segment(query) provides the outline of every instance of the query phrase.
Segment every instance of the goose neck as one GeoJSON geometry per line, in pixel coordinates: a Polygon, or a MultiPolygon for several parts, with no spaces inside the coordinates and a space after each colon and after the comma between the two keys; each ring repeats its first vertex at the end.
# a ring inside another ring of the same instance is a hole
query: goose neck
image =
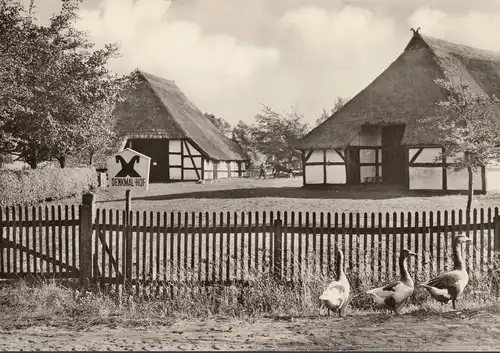
{"type": "Polygon", "coordinates": [[[458,270],[463,270],[464,268],[462,249],[462,247],[460,243],[456,243],[454,247],[454,253],[453,251],[454,259],[454,268],[458,270]]]}
{"type": "Polygon", "coordinates": [[[343,277],[345,277],[344,266],[344,261],[343,256],[339,254],[336,264],[336,270],[337,280],[339,280],[343,277]]]}
{"type": "Polygon", "coordinates": [[[399,260],[399,264],[401,279],[402,282],[406,283],[413,282],[408,271],[407,264],[407,257],[400,257],[399,260]]]}

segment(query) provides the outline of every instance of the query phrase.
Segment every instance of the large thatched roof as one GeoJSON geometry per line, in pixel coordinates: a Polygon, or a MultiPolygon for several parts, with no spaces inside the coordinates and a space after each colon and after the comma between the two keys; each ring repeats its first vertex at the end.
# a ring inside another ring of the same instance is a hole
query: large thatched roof
{"type": "Polygon", "coordinates": [[[193,105],[174,82],[139,70],[139,83],[133,91],[123,103],[118,106],[116,110],[118,134],[124,139],[138,138],[153,139],[162,138],[169,139],[190,138],[202,151],[205,156],[215,160],[233,160],[240,161],[249,159],[237,144],[225,137],[204,115],[200,110],[193,105]]]}
{"type": "Polygon", "coordinates": [[[298,149],[319,148],[342,148],[347,146],[358,134],[362,125],[407,124],[402,143],[406,145],[437,144],[437,137],[433,135],[430,126],[422,124],[422,120],[439,114],[437,103],[447,98],[447,92],[434,82],[436,78],[445,78],[445,72],[457,82],[464,81],[476,92],[500,97],[500,54],[465,46],[434,38],[423,36],[416,32],[401,55],[379,76],[375,80],[328,119],[314,129],[296,144],[298,149]]]}

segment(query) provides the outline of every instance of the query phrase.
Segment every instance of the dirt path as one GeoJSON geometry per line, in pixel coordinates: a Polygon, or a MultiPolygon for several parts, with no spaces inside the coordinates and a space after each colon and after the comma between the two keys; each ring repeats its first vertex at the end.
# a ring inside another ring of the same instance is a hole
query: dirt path
{"type": "Polygon", "coordinates": [[[345,349],[453,350],[500,350],[500,314],[494,314],[484,311],[471,311],[460,315],[455,313],[435,314],[408,314],[401,317],[396,317],[383,314],[360,316],[353,316],[343,319],[337,317],[264,319],[252,322],[248,321],[178,321],[169,325],[135,325],[134,327],[112,324],[93,326],[83,330],[46,326],[40,326],[0,331],[0,349],[5,350],[173,350],[308,349],[345,349]]]}

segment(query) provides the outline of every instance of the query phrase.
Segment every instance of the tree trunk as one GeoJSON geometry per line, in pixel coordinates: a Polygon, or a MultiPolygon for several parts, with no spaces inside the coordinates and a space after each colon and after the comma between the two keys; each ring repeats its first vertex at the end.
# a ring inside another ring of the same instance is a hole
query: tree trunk
{"type": "Polygon", "coordinates": [[[94,154],[95,153],[91,152],[89,158],[89,166],[93,166],[93,162],[94,154]]]}
{"type": "Polygon", "coordinates": [[[30,167],[32,169],[37,169],[37,159],[34,157],[27,159],[26,162],[30,167]]]}
{"type": "Polygon", "coordinates": [[[58,161],[60,165],[60,168],[65,168],[66,164],[66,158],[65,156],[61,156],[57,158],[58,161]]]}
{"type": "Polygon", "coordinates": [[[474,177],[473,172],[471,167],[467,167],[468,175],[468,194],[466,212],[466,217],[467,221],[470,221],[470,216],[472,201],[474,190],[474,177]]]}

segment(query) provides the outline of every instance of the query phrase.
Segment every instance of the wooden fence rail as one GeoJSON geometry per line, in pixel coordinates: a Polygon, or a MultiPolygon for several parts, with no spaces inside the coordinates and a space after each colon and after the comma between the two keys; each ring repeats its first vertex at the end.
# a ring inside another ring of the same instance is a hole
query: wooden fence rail
{"type": "Polygon", "coordinates": [[[398,276],[397,258],[401,249],[409,248],[419,255],[409,263],[411,270],[420,281],[452,266],[452,238],[458,232],[466,232],[473,242],[466,249],[466,263],[471,276],[486,274],[492,264],[494,250],[500,250],[500,220],[498,208],[474,209],[468,220],[463,211],[388,213],[231,212],[203,213],[155,212],[96,209],[92,194],[85,194],[80,206],[22,207],[11,207],[0,209],[0,278],[14,278],[28,275],[63,278],[78,278],[85,287],[97,282],[118,287],[127,284],[138,289],[148,283],[244,283],[268,274],[289,282],[329,278],[334,275],[335,246],[343,250],[346,262],[346,271],[351,278],[381,281],[398,276]]]}

